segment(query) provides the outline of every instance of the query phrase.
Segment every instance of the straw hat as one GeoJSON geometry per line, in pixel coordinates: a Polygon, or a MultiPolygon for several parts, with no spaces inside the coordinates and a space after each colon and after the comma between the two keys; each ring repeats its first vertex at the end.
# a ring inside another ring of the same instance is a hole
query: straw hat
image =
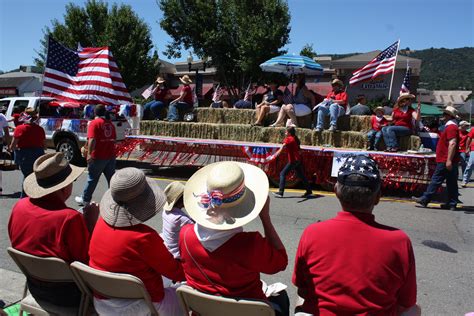
{"type": "Polygon", "coordinates": [[[408,93],[401,93],[398,98],[396,102],[398,103],[403,100],[406,99],[414,99],[416,98],[415,95],[408,93]]]}
{"type": "Polygon", "coordinates": [[[257,217],[265,204],[268,197],[269,187],[268,179],[265,173],[259,168],[250,164],[234,162],[218,162],[206,166],[195,173],[188,181],[185,186],[184,195],[184,205],[190,217],[198,224],[205,227],[217,230],[227,230],[242,226],[248,223],[257,217]]]}
{"type": "Polygon", "coordinates": [[[378,108],[377,106],[374,110],[374,113],[381,112],[382,112],[383,115],[385,112],[384,108],[380,106],[378,108]]]}
{"type": "Polygon", "coordinates": [[[156,80],[155,82],[159,84],[164,83],[165,82],[165,78],[164,80],[160,75],[156,80]]]}
{"type": "Polygon", "coordinates": [[[334,79],[333,81],[332,79],[331,85],[345,86],[344,85],[344,83],[339,79],[334,79]]]}
{"type": "Polygon", "coordinates": [[[178,79],[184,84],[191,84],[192,82],[192,81],[189,77],[188,75],[184,75],[184,76],[178,79]]]}
{"type": "Polygon", "coordinates": [[[100,214],[105,222],[114,227],[126,227],[136,225],[144,222],[156,215],[164,206],[166,198],[163,192],[159,187],[156,182],[146,177],[143,171],[136,168],[128,167],[117,171],[112,177],[110,183],[110,189],[106,191],[100,203],[100,214]]]}
{"type": "Polygon", "coordinates": [[[180,199],[183,195],[185,186],[180,182],[176,181],[175,181],[171,183],[165,188],[164,192],[166,196],[166,202],[163,209],[168,212],[172,210],[176,201],[180,199]]]}
{"type": "Polygon", "coordinates": [[[456,109],[452,106],[448,105],[444,110],[443,108],[443,113],[447,114],[455,118],[456,118],[458,114],[458,110],[456,109]]]}
{"type": "Polygon", "coordinates": [[[81,175],[84,170],[84,168],[77,167],[69,164],[67,160],[64,157],[64,153],[60,152],[56,153],[49,153],[41,156],[33,163],[33,173],[28,176],[23,183],[23,187],[26,194],[31,198],[40,198],[49,194],[57,191],[69,185],[81,175]]]}

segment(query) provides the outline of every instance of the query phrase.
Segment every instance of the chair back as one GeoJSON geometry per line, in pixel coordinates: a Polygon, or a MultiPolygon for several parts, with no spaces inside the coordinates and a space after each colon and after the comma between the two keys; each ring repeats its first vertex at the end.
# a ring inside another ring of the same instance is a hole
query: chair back
{"type": "Polygon", "coordinates": [[[243,315],[248,316],[274,316],[275,312],[271,306],[265,302],[257,300],[227,298],[203,293],[188,286],[184,285],[178,288],[177,292],[180,302],[187,313],[192,312],[196,315],[201,316],[219,316],[223,315],[228,316],[239,316],[243,315]]]}
{"type": "Polygon", "coordinates": [[[93,297],[94,293],[108,298],[129,299],[144,299],[150,309],[151,315],[159,315],[152,303],[151,298],[142,281],[138,278],[132,275],[128,274],[115,273],[98,270],[88,266],[80,262],[76,261],[71,264],[71,268],[74,278],[79,285],[81,290],[89,297],[93,297]]]}
{"type": "Polygon", "coordinates": [[[26,277],[35,279],[40,281],[51,282],[75,282],[69,266],[64,260],[54,257],[40,257],[28,254],[8,246],[7,251],[17,265],[26,277]]]}

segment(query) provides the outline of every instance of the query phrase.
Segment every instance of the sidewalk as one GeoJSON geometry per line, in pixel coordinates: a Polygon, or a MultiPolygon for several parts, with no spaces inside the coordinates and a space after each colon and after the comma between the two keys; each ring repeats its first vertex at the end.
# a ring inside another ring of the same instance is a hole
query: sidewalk
{"type": "Polygon", "coordinates": [[[6,303],[6,306],[10,305],[13,303],[20,301],[22,296],[25,283],[25,278],[22,273],[19,273],[12,271],[4,269],[0,269],[0,285],[1,283],[0,292],[0,299],[6,303]]]}

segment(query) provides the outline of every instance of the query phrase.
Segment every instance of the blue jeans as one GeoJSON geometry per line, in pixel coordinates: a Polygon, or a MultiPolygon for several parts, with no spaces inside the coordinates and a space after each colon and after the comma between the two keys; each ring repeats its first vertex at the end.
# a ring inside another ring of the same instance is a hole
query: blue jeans
{"type": "Polygon", "coordinates": [[[88,178],[83,193],[82,198],[84,202],[89,203],[91,202],[93,193],[96,187],[102,173],[104,173],[109,186],[110,184],[110,180],[115,172],[116,159],[113,158],[108,160],[95,159],[91,159],[88,163],[88,178]]]}
{"type": "Polygon", "coordinates": [[[179,110],[186,110],[191,109],[192,106],[187,103],[183,102],[178,102],[176,103],[170,103],[168,113],[167,119],[170,121],[178,121],[179,119],[179,110]]]}
{"type": "Polygon", "coordinates": [[[412,130],[410,128],[403,126],[387,126],[382,128],[382,132],[385,144],[387,148],[399,148],[398,137],[403,136],[407,136],[412,134],[412,130]]]}
{"type": "Polygon", "coordinates": [[[318,112],[316,117],[315,128],[323,129],[324,119],[326,116],[330,116],[330,126],[332,126],[336,127],[337,125],[337,118],[345,114],[345,110],[344,107],[336,103],[332,103],[329,107],[325,106],[322,106],[318,107],[318,112]]]}
{"type": "Polygon", "coordinates": [[[458,170],[458,163],[453,163],[452,169],[450,172],[446,167],[446,163],[437,163],[436,168],[432,176],[431,181],[427,189],[423,194],[421,198],[424,203],[429,203],[434,195],[445,180],[446,180],[446,185],[448,196],[448,206],[456,206],[458,202],[458,188],[457,184],[458,170]]]}
{"type": "Polygon", "coordinates": [[[302,163],[300,161],[296,161],[292,163],[288,162],[286,166],[283,169],[280,174],[279,191],[279,193],[283,194],[284,192],[286,180],[286,176],[291,170],[295,169],[296,174],[303,182],[304,188],[305,186],[306,191],[311,191],[311,187],[308,182],[304,174],[303,169],[302,163]]]}
{"type": "Polygon", "coordinates": [[[470,180],[474,166],[474,151],[471,151],[469,157],[465,170],[463,174],[463,181],[464,183],[468,183],[470,180]]]}
{"type": "Polygon", "coordinates": [[[151,112],[153,114],[154,118],[155,119],[159,119],[161,110],[165,108],[166,106],[167,105],[163,102],[154,100],[156,101],[153,101],[146,103],[144,107],[144,111],[145,117],[149,116],[147,114],[151,112]]]}
{"type": "Polygon", "coordinates": [[[371,129],[367,134],[368,141],[369,145],[369,149],[379,149],[379,147],[378,146],[382,137],[382,131],[378,131],[371,129]]]}
{"type": "Polygon", "coordinates": [[[460,159],[459,164],[461,167],[461,179],[464,174],[467,164],[469,158],[466,154],[465,152],[460,152],[460,159]]]}
{"type": "MultiPolygon", "coordinates": [[[[20,169],[23,175],[23,181],[29,175],[33,172],[33,165],[37,158],[44,155],[44,149],[38,147],[36,148],[30,148],[16,149],[15,151],[14,160],[17,165],[20,169]]],[[[19,198],[22,198],[26,196],[22,188],[22,192],[19,198]]]]}

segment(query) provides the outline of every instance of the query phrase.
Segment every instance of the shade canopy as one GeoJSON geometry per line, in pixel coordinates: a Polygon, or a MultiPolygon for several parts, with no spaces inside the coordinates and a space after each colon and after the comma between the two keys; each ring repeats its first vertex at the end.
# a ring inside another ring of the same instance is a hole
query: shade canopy
{"type": "MultiPolygon", "coordinates": [[[[441,116],[443,113],[441,109],[439,107],[427,104],[421,103],[421,111],[420,111],[422,116],[441,116]]],[[[412,106],[415,110],[417,108],[417,104],[413,104],[412,106]]]]}

